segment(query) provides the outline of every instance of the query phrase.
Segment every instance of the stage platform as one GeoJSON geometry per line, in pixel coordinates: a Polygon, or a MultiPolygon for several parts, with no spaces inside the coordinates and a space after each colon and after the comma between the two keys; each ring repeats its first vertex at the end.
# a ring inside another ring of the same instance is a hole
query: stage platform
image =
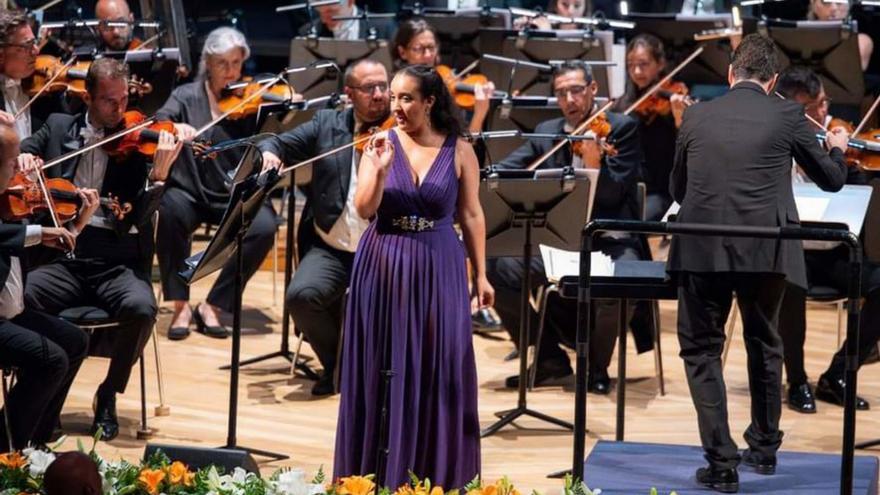
{"type": "MultiPolygon", "coordinates": [[[[616,495],[646,493],[652,487],[656,487],[659,493],[665,495],[675,490],[678,495],[694,495],[708,493],[695,481],[694,474],[697,468],[706,465],[701,447],[648,443],[599,441],[587,458],[585,465],[585,479],[590,488],[600,488],[603,495],[616,495]]],[[[811,495],[826,495],[839,492],[840,455],[782,451],[779,455],[776,474],[771,476],[759,475],[745,466],[739,468],[740,494],[780,495],[784,494],[811,495]]],[[[855,459],[854,482],[854,495],[876,495],[878,491],[878,457],[857,455],[855,459]]]]}

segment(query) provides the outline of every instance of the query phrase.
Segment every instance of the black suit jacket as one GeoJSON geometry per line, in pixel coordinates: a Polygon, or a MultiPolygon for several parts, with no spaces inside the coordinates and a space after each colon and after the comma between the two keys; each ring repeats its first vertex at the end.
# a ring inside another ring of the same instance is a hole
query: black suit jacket
{"type": "MultiPolygon", "coordinates": [[[[838,148],[826,153],[817,142],[799,104],[768,95],[756,83],[742,82],[733,87],[725,96],[687,108],[678,137],[675,161],[670,181],[670,192],[681,205],[678,222],[776,227],[798,225],[799,221],[791,183],[792,157],[796,160],[812,180],[823,190],[838,191],[847,179],[847,167],[842,153],[838,148]]],[[[793,283],[806,288],[806,280],[802,241],[698,236],[677,236],[673,239],[667,268],[672,272],[746,272],[783,274],[793,283]]]]}
{"type": "MultiPolygon", "coordinates": [[[[345,204],[351,178],[352,149],[349,148],[312,163],[312,178],[310,183],[302,188],[307,198],[300,225],[302,252],[307,251],[314,223],[325,232],[330,230],[340,216],[345,204]]],[[[345,144],[352,143],[354,131],[354,113],[352,107],[340,112],[333,110],[319,110],[311,120],[278,136],[262,141],[259,146],[261,150],[270,151],[278,155],[285,164],[294,164],[345,144]]]]}
{"type": "Polygon", "coordinates": [[[13,256],[23,258],[25,254],[25,245],[26,228],[24,225],[0,223],[0,292],[4,287],[9,274],[11,258],[13,256]]]}
{"type": "MultiPolygon", "coordinates": [[[[619,113],[607,112],[607,117],[612,129],[607,140],[617,148],[618,152],[615,156],[604,156],[602,160],[593,208],[592,218],[621,219],[637,219],[636,185],[639,179],[643,159],[637,120],[619,113]]],[[[529,139],[526,143],[513,152],[499,164],[501,168],[523,169],[554,146],[556,140],[548,139],[529,139]]],[[[571,165],[572,160],[571,146],[565,145],[538,168],[563,168],[571,165]]],[[[565,120],[561,117],[540,123],[535,129],[535,133],[563,133],[565,120]]]]}

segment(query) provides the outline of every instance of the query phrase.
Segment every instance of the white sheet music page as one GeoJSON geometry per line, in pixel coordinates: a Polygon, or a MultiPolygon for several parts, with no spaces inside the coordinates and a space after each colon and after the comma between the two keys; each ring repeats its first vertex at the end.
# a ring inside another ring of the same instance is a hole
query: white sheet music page
{"type": "Polygon", "coordinates": [[[821,197],[795,196],[796,207],[801,221],[809,221],[818,222],[823,221],[826,211],[831,201],[831,197],[821,197]]]}
{"type": "MultiPolygon", "coordinates": [[[[579,252],[563,250],[542,244],[539,247],[544,265],[547,278],[552,283],[558,283],[563,276],[578,276],[579,272],[579,252]]],[[[612,258],[600,252],[596,251],[591,253],[591,276],[612,276],[614,272],[614,264],[612,258]]]]}

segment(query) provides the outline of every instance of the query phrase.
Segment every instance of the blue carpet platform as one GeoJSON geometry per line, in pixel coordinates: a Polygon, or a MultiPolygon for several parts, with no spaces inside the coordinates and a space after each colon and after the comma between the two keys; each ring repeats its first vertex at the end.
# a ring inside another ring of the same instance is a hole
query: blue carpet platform
{"type": "MultiPolygon", "coordinates": [[[[702,449],[698,447],[660,444],[599,441],[588,456],[585,465],[585,479],[589,487],[602,489],[602,495],[647,495],[651,487],[656,487],[661,494],[665,495],[674,490],[680,495],[693,495],[710,493],[695,482],[694,474],[697,468],[706,465],[702,449]]],[[[811,495],[827,495],[839,492],[840,455],[833,454],[779,452],[776,474],[771,476],[762,476],[741,465],[739,470],[741,494],[779,495],[784,494],[811,495]]],[[[878,494],[878,458],[873,456],[857,456],[855,461],[853,494],[878,494]]]]}

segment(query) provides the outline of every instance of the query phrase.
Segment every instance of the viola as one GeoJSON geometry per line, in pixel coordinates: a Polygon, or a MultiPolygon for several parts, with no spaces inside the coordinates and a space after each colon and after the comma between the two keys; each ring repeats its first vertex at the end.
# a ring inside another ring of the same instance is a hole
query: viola
{"type": "MultiPolygon", "coordinates": [[[[32,217],[36,214],[49,211],[49,205],[38,182],[32,179],[23,173],[17,173],[11,180],[7,189],[0,197],[0,217],[5,221],[17,221],[32,217]]],[[[53,201],[54,209],[60,223],[64,223],[73,219],[77,216],[81,205],[81,199],[76,191],[76,186],[68,180],[60,178],[45,179],[46,187],[53,201]]],[[[121,220],[133,209],[130,203],[121,204],[115,196],[100,198],[100,204],[112,213],[117,219],[121,220]]]]}
{"type": "Polygon", "coordinates": [[[244,103],[250,96],[259,91],[267,81],[255,81],[251,78],[246,78],[242,81],[248,83],[244,85],[238,83],[233,85],[228,89],[224,89],[225,95],[218,102],[218,106],[221,112],[225,114],[231,110],[235,110],[226,117],[235,120],[255,115],[263,104],[270,103],[276,103],[280,104],[290,102],[295,94],[293,87],[283,82],[275,84],[269,88],[259,97],[255,97],[244,103]]]}
{"type": "Polygon", "coordinates": [[[353,140],[355,143],[354,148],[362,154],[369,139],[368,138],[377,132],[386,131],[395,126],[396,121],[392,114],[384,120],[381,124],[371,127],[370,129],[364,130],[355,135],[353,140]]]}
{"type": "MultiPolygon", "coordinates": [[[[446,85],[456,104],[461,108],[467,110],[472,110],[475,104],[474,87],[479,84],[485,86],[489,81],[487,77],[481,74],[469,74],[461,78],[456,77],[450,67],[445,65],[438,65],[435,69],[441,77],[446,85]]],[[[503,95],[503,93],[495,91],[495,95],[503,95]]]]}
{"type": "MultiPolygon", "coordinates": [[[[109,156],[118,159],[123,159],[134,153],[138,153],[147,157],[152,157],[156,152],[161,131],[166,131],[177,137],[177,130],[172,121],[157,121],[142,129],[127,134],[121,138],[105,143],[102,147],[109,156]]],[[[130,110],[124,113],[122,122],[117,130],[129,129],[145,122],[148,117],[136,110],[130,110]]],[[[193,142],[184,144],[190,147],[196,155],[201,155],[210,145],[209,141],[195,140],[193,142]]]]}
{"type": "MultiPolygon", "coordinates": [[[[670,99],[673,95],[678,94],[687,96],[689,91],[687,86],[683,82],[668,81],[648,97],[641,102],[633,111],[649,122],[658,116],[667,116],[672,113],[672,109],[670,99]]],[[[690,103],[694,102],[691,99],[690,103]]]]}

